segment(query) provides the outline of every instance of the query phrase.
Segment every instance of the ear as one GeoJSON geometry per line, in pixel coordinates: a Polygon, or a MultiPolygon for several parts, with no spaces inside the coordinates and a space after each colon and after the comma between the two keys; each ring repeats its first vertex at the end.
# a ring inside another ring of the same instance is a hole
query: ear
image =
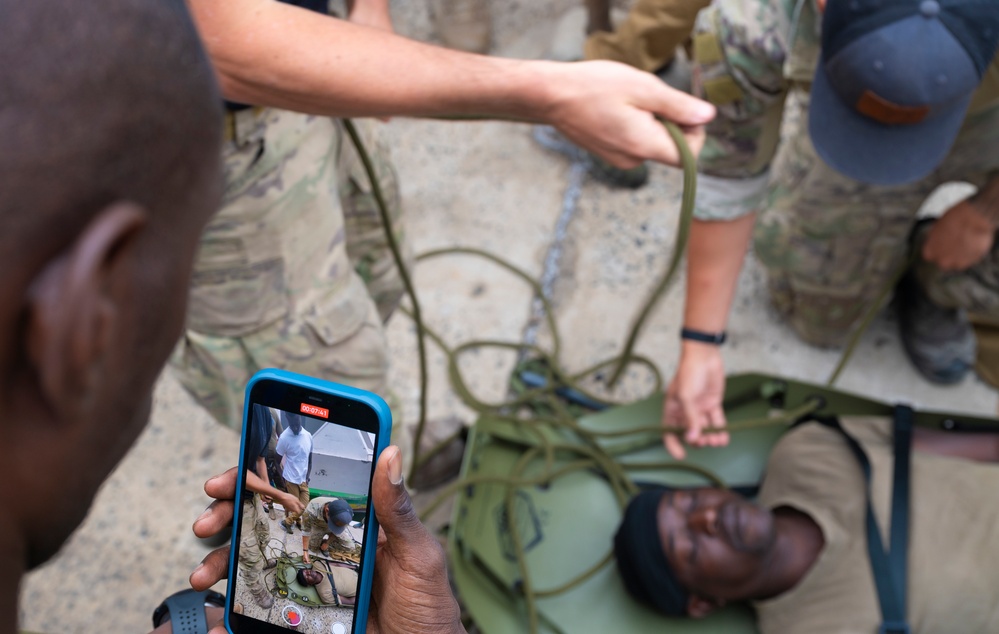
{"type": "Polygon", "coordinates": [[[68,247],[45,266],[29,287],[26,328],[27,357],[37,375],[37,382],[47,406],[64,421],[89,410],[97,386],[103,379],[105,362],[123,311],[118,293],[123,276],[132,274],[134,251],[131,246],[148,220],[148,211],[133,203],[121,201],[102,209],[68,247]]]}
{"type": "Polygon", "coordinates": [[[711,599],[691,594],[688,599],[687,610],[688,616],[692,618],[703,618],[709,615],[714,611],[724,606],[726,601],[719,599],[711,599]]]}

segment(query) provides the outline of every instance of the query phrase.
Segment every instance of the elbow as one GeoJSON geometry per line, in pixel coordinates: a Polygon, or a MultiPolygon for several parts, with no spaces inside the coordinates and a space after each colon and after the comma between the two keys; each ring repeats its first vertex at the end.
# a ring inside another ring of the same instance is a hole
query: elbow
{"type": "Polygon", "coordinates": [[[215,77],[221,93],[225,100],[240,103],[248,103],[251,97],[250,92],[247,88],[245,82],[242,82],[235,69],[230,68],[231,65],[213,58],[212,62],[215,73],[215,77]]]}

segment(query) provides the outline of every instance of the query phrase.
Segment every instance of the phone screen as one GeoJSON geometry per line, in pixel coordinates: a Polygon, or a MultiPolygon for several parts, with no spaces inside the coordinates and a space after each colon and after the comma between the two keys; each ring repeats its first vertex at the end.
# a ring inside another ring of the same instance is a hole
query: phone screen
{"type": "Polygon", "coordinates": [[[377,413],[363,402],[273,380],[260,380],[251,391],[243,443],[243,467],[277,490],[299,499],[305,510],[299,514],[288,509],[278,500],[244,487],[242,502],[236,512],[238,540],[234,540],[236,572],[233,584],[229,622],[233,630],[240,633],[295,631],[328,634],[347,634],[355,631],[356,602],[363,575],[371,573],[362,568],[371,512],[369,500],[379,425],[377,413]]]}

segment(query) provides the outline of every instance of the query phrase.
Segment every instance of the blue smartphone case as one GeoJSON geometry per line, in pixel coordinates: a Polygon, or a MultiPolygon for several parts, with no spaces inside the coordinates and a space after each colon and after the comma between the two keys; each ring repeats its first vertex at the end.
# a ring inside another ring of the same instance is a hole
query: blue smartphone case
{"type": "MultiPolygon", "coordinates": [[[[389,445],[392,426],[392,415],[387,403],[378,395],[368,391],[278,369],[263,369],[255,374],[246,385],[243,424],[241,433],[237,488],[234,504],[237,513],[242,507],[245,474],[244,459],[251,392],[255,384],[262,380],[270,380],[313,390],[364,403],[373,409],[378,416],[379,428],[372,464],[372,473],[382,451],[389,445]]],[[[378,533],[378,526],[373,499],[369,505],[360,575],[354,621],[354,634],[365,634],[370,599],[378,533]]],[[[234,521],[232,531],[225,615],[225,625],[228,632],[233,633],[229,618],[232,608],[235,578],[238,568],[237,553],[239,522],[234,521]]]]}

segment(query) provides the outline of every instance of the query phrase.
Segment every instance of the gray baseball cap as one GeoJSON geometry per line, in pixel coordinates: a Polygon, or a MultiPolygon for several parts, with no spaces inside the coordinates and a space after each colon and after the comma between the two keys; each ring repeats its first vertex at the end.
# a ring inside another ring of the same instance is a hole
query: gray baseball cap
{"type": "Polygon", "coordinates": [[[812,88],[809,115],[809,131],[816,151],[826,163],[852,179],[878,185],[902,185],[927,176],[943,161],[956,139],[972,97],[995,54],[999,38],[999,1],[967,0],[828,0],[822,22],[822,49],[812,88]]]}

